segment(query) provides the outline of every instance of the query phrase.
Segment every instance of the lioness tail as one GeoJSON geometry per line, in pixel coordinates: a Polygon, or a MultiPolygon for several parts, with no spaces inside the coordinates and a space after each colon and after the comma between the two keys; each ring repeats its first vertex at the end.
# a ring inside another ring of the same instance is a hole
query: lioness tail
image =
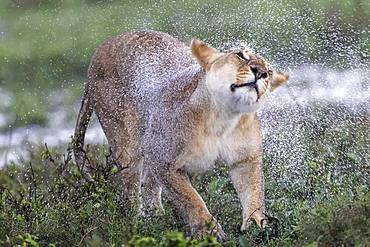
{"type": "Polygon", "coordinates": [[[80,109],[75,127],[74,138],[73,153],[74,151],[75,160],[80,169],[84,169],[85,166],[87,161],[86,160],[86,155],[83,149],[84,145],[84,141],[86,130],[92,114],[93,110],[93,105],[92,100],[89,94],[88,84],[86,84],[85,89],[85,91],[82,100],[80,109]]]}

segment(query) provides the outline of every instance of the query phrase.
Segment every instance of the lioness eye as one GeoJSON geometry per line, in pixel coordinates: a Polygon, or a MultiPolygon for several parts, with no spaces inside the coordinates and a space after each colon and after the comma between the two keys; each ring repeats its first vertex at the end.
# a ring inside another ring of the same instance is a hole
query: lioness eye
{"type": "Polygon", "coordinates": [[[235,54],[241,58],[241,59],[246,60],[247,60],[244,55],[243,52],[239,52],[235,54]]]}

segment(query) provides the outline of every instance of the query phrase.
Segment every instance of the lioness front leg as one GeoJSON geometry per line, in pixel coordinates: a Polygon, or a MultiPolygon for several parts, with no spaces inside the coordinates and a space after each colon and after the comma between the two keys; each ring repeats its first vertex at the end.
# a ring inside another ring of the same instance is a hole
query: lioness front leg
{"type": "Polygon", "coordinates": [[[202,198],[192,186],[186,173],[180,170],[167,170],[163,169],[163,170],[155,172],[158,180],[161,182],[164,187],[166,193],[174,204],[181,215],[190,225],[192,235],[196,237],[200,237],[206,234],[210,234],[216,236],[220,240],[224,239],[225,235],[221,227],[209,212],[202,198]]]}
{"type": "Polygon", "coordinates": [[[240,162],[235,163],[230,172],[230,176],[233,184],[237,192],[242,205],[243,211],[243,223],[241,227],[241,232],[247,229],[251,222],[251,218],[255,220],[259,227],[263,228],[266,222],[264,220],[265,211],[264,190],[264,186],[262,164],[262,158],[260,154],[255,155],[257,156],[251,156],[240,162]]]}

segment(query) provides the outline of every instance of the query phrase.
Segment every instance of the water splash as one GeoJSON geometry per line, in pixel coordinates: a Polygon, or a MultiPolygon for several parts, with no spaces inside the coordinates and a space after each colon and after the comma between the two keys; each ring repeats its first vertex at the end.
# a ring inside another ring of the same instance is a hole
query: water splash
{"type": "MultiPolygon", "coordinates": [[[[285,163],[292,166],[302,164],[305,157],[301,154],[309,148],[307,136],[312,135],[320,128],[336,128],[339,121],[351,124],[359,123],[365,125],[370,123],[370,75],[369,71],[358,69],[350,69],[346,71],[339,71],[316,65],[304,65],[290,70],[290,80],[289,85],[281,88],[271,94],[265,106],[259,113],[261,120],[265,143],[265,149],[268,154],[280,154],[274,159],[286,161],[288,156],[290,161],[285,163]]],[[[2,166],[12,160],[27,159],[26,147],[31,148],[37,144],[48,143],[49,146],[65,146],[73,132],[74,124],[73,120],[66,123],[67,119],[63,118],[54,118],[55,114],[60,115],[68,115],[60,109],[57,112],[53,111],[49,112],[49,122],[46,128],[31,126],[16,129],[11,133],[1,133],[0,138],[0,162],[2,166]]],[[[107,143],[100,126],[96,122],[89,128],[86,137],[86,143],[107,143]]]]}

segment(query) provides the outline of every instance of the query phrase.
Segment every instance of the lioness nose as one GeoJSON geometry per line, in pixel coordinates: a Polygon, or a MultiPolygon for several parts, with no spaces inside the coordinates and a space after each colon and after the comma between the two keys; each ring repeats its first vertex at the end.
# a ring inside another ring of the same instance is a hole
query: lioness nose
{"type": "Polygon", "coordinates": [[[263,70],[263,69],[258,66],[251,66],[251,70],[254,74],[256,78],[256,80],[260,79],[261,78],[267,78],[267,72],[263,70]]]}

